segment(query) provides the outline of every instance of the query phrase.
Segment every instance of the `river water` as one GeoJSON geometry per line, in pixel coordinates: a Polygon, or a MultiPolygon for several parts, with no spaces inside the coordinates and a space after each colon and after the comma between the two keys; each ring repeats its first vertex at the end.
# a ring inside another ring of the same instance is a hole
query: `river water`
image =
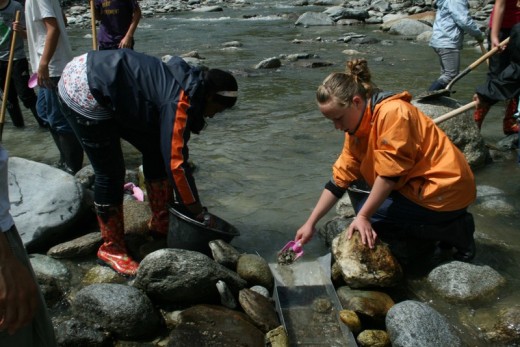
{"type": "MultiPolygon", "coordinates": [[[[257,253],[274,262],[277,250],[294,237],[295,231],[307,218],[331,173],[331,166],[342,149],[343,134],[319,113],[314,100],[315,89],[331,71],[342,71],[348,56],[341,52],[346,49],[356,49],[369,63],[374,81],[383,89],[396,91],[407,90],[416,95],[424,91],[438,75],[439,65],[436,55],[425,42],[416,42],[381,32],[377,25],[368,26],[294,27],[298,15],[314,8],[288,6],[282,1],[254,1],[246,7],[211,13],[177,13],[142,19],[135,36],[136,50],[156,56],[177,55],[196,50],[207,66],[235,71],[240,90],[238,104],[232,109],[213,118],[200,136],[194,136],[190,142],[191,156],[198,168],[196,176],[203,204],[212,212],[232,223],[240,230],[241,235],[233,240],[232,244],[250,253],[257,253]],[[333,63],[329,67],[311,68],[283,61],[281,69],[255,70],[254,65],[266,58],[293,53],[306,53],[318,56],[318,60],[333,63]],[[390,45],[379,44],[358,46],[345,44],[337,39],[353,32],[391,41],[390,45]],[[224,50],[223,42],[240,41],[242,48],[224,50]]],[[[12,155],[52,164],[58,159],[57,151],[48,133],[37,128],[27,112],[26,120],[29,125],[23,130],[12,128],[8,115],[2,142],[12,155]]],[[[518,214],[498,215],[474,210],[478,238],[483,242],[497,244],[493,251],[519,254],[518,214]]],[[[497,197],[503,199],[518,212],[520,205],[520,169],[514,153],[476,172],[477,184],[491,186],[505,191],[497,197]]],[[[505,275],[509,281],[506,290],[508,294],[519,292],[520,269],[517,257],[504,266],[503,257],[481,253],[474,262],[491,266],[505,275]]],[[[485,79],[486,65],[482,64],[454,86],[454,97],[464,104],[470,101],[475,87],[485,79]]],[[[499,104],[491,110],[482,132],[487,142],[494,143],[502,138],[501,125],[503,105],[499,104]]],[[[90,29],[69,28],[74,53],[78,55],[91,48],[90,29]]],[[[328,251],[317,237],[304,248],[308,258],[322,255],[328,251]]],[[[480,50],[467,46],[462,52],[462,68],[479,58],[480,50]]],[[[126,144],[128,169],[135,169],[139,164],[139,155],[126,144]]],[[[335,215],[333,210],[321,224],[335,215]]]]}

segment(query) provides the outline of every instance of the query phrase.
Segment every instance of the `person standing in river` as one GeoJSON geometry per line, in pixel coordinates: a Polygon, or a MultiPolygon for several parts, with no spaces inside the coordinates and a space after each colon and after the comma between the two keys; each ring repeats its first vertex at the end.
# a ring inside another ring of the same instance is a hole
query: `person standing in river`
{"type": "Polygon", "coordinates": [[[98,37],[98,49],[102,50],[124,48],[134,49],[134,35],[141,17],[141,11],[137,0],[89,0],[94,2],[95,18],[100,21],[98,37]]]}
{"type": "Polygon", "coordinates": [[[4,89],[7,75],[8,64],[11,48],[13,32],[17,31],[16,41],[14,47],[11,76],[10,85],[8,95],[7,110],[15,127],[24,127],[25,124],[18,100],[18,96],[25,106],[30,110],[40,127],[47,127],[46,123],[37,115],[36,106],[37,97],[33,89],[28,87],[29,75],[29,64],[25,54],[24,43],[24,38],[26,38],[24,8],[19,2],[12,0],[0,0],[0,85],[2,90],[4,89]],[[18,10],[20,13],[20,25],[14,24],[18,10]]]}
{"type": "Polygon", "coordinates": [[[469,10],[469,4],[467,0],[437,0],[436,5],[437,9],[431,38],[429,44],[438,56],[441,67],[441,75],[432,84],[429,88],[429,92],[443,89],[459,74],[460,66],[460,51],[463,47],[464,33],[467,32],[474,37],[477,41],[482,42],[484,38],[483,34],[479,29],[472,19],[469,10]]]}
{"type": "Polygon", "coordinates": [[[0,346],[27,347],[57,347],[52,323],[47,310],[44,299],[35,277],[28,257],[9,210],[10,206],[8,186],[8,153],[0,143],[0,346]]]}
{"type": "Polygon", "coordinates": [[[359,231],[363,243],[373,249],[378,236],[392,244],[393,240],[407,240],[440,241],[445,245],[455,247],[454,259],[468,262],[474,258],[476,250],[473,236],[475,228],[473,218],[466,208],[476,199],[476,188],[473,174],[464,156],[432,120],[410,103],[411,96],[407,91],[397,94],[379,91],[372,82],[366,59],[348,61],[346,73],[331,73],[317,89],[316,98],[321,113],[334,124],[335,128],[345,132],[344,147],[332,170],[332,178],[326,185],[316,205],[306,222],[296,232],[295,241],[305,245],[312,237],[317,223],[347,191],[357,215],[348,228],[348,237],[359,231]]]}
{"type": "Polygon", "coordinates": [[[120,139],[125,139],[141,152],[147,195],[153,215],[148,225],[152,235],[165,237],[168,231],[168,203],[172,201],[173,194],[183,213],[192,218],[203,221],[204,213],[189,161],[188,142],[192,133],[199,134],[206,124],[206,119],[233,106],[237,101],[238,85],[231,73],[216,69],[205,70],[188,65],[181,57],[173,57],[166,64],[157,58],[127,49],[92,51],[75,58],[67,65],[58,86],[64,112],[77,136],[81,141],[95,173],[94,201],[98,222],[104,241],[98,251],[98,258],[119,273],[130,276],[135,275],[139,264],[128,255],[124,239],[123,206],[123,191],[125,168],[120,139]]]}
{"type": "Polygon", "coordinates": [[[25,14],[27,29],[27,36],[30,61],[33,73],[37,73],[37,77],[39,89],[37,105],[37,113],[48,125],[53,139],[60,153],[60,160],[59,165],[64,171],[74,174],[82,168],[83,158],[83,151],[79,142],[60,110],[57,92],[57,83],[65,66],[72,57],[72,53],[65,27],[63,13],[58,0],[27,0],[25,4],[25,14]]]}
{"type": "MultiPolygon", "coordinates": [[[[497,81],[504,80],[504,77],[499,77],[505,69],[511,70],[518,62],[512,64],[513,56],[518,53],[512,47],[511,42],[505,47],[500,46],[500,43],[512,34],[512,29],[515,24],[520,23],[520,2],[517,0],[496,0],[490,18],[490,33],[489,40],[491,48],[500,47],[500,53],[489,58],[489,68],[486,85],[491,86],[496,85],[497,81]]],[[[514,115],[518,112],[518,99],[519,95],[506,92],[502,92],[497,95],[498,90],[495,86],[494,91],[488,90],[489,96],[488,101],[494,100],[494,102],[481,103],[474,113],[474,119],[477,125],[480,129],[484,120],[492,105],[499,100],[506,100],[506,104],[503,121],[503,131],[505,135],[518,133],[519,127],[514,115]],[[503,98],[504,94],[509,94],[508,99],[503,98]]],[[[510,76],[506,79],[511,79],[511,72],[505,72],[510,76]]],[[[483,91],[481,95],[487,95],[483,91]]]]}

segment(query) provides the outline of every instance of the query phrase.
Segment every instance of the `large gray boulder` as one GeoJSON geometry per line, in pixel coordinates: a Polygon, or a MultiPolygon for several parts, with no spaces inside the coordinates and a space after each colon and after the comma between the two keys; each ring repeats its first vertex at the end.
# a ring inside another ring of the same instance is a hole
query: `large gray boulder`
{"type": "Polygon", "coordinates": [[[11,205],[11,212],[23,242],[29,252],[40,247],[47,247],[56,244],[58,240],[62,240],[71,232],[70,228],[82,215],[85,211],[84,202],[84,189],[73,176],[51,166],[17,157],[11,157],[9,161],[8,180],[11,205]]]}

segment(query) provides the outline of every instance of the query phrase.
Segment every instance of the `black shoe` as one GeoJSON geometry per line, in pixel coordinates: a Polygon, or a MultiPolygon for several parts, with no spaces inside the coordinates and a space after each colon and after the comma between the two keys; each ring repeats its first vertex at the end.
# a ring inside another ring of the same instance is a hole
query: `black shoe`
{"type": "Polygon", "coordinates": [[[455,247],[457,251],[453,256],[454,259],[460,261],[465,262],[469,262],[475,258],[476,252],[476,246],[474,238],[474,234],[475,228],[473,217],[469,212],[463,217],[464,223],[464,229],[467,246],[461,247],[455,247]]]}

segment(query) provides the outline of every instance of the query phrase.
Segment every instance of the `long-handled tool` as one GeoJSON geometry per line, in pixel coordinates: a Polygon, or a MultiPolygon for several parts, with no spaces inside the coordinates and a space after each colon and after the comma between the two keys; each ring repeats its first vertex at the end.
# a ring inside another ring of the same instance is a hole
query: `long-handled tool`
{"type": "MultiPolygon", "coordinates": [[[[1,108],[0,113],[0,143],[2,140],[3,128],[5,119],[5,115],[10,84],[12,70],[12,66],[16,39],[16,31],[13,30],[10,52],[8,60],[8,65],[5,80],[4,90],[1,108]]],[[[20,11],[17,11],[15,15],[15,21],[18,22],[20,18],[20,11]]]]}
{"type": "Polygon", "coordinates": [[[441,116],[437,117],[433,119],[434,123],[438,124],[445,121],[470,109],[476,106],[476,101],[473,101],[469,103],[451,111],[441,116]]]}
{"type": "Polygon", "coordinates": [[[95,15],[94,0],[90,0],[91,23],[92,31],[92,42],[93,50],[97,50],[97,35],[96,24],[95,15]]]}
{"type": "Polygon", "coordinates": [[[509,41],[509,37],[499,44],[499,46],[492,49],[471,64],[464,70],[454,77],[452,81],[447,85],[445,89],[442,89],[425,93],[420,95],[416,98],[418,101],[422,101],[434,99],[443,96],[450,96],[452,92],[451,91],[452,86],[459,80],[466,75],[475,68],[490,57],[495,54],[499,51],[501,46],[506,45],[509,41]]]}

